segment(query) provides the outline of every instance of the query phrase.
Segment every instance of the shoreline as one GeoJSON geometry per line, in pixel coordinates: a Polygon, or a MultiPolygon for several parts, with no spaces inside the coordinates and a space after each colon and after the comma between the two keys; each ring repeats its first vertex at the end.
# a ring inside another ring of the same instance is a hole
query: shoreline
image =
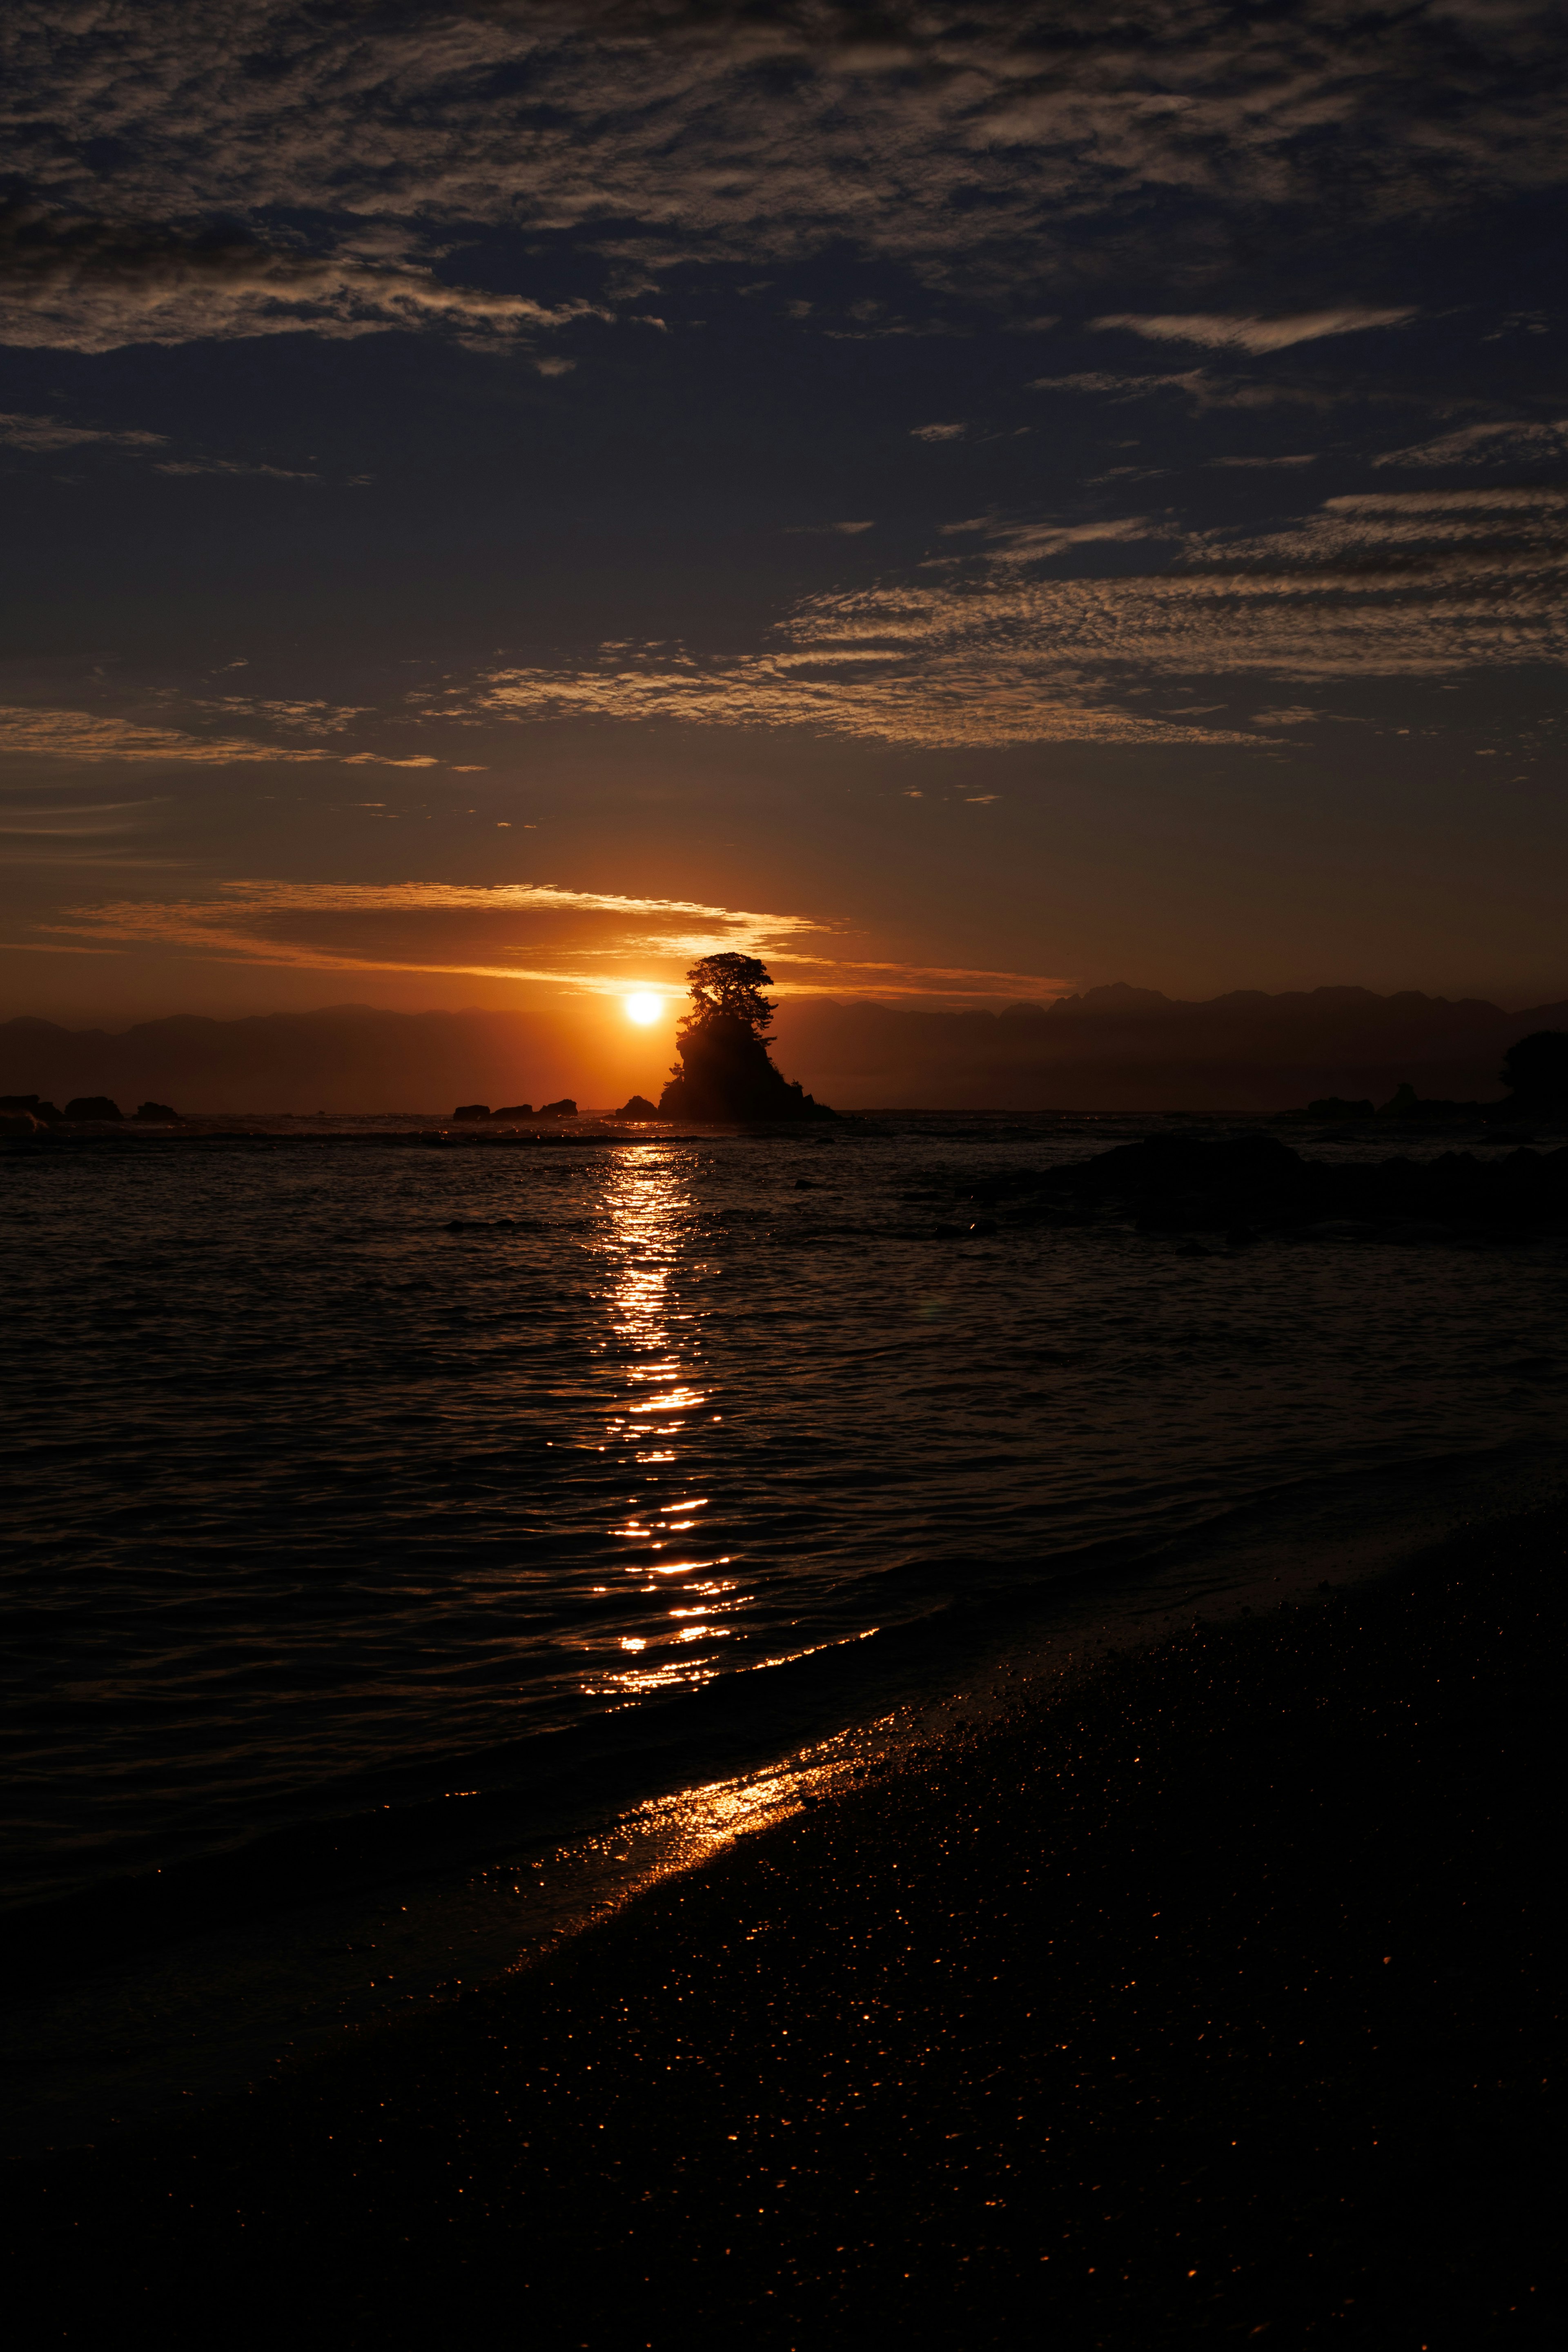
{"type": "Polygon", "coordinates": [[[1327,1576],[1341,1585],[1388,1574],[1467,1526],[1530,1509],[1558,1491],[1557,1457],[1534,1448],[1407,1465],[1321,1489],[1276,1491],[1145,1544],[1089,1547],[1044,1583],[883,1629],[870,1645],[853,1638],[767,1673],[725,1679],[655,1711],[622,1710],[501,1753],[503,1776],[487,1783],[475,1758],[456,1760],[422,1790],[384,1778],[360,1791],[357,1810],[306,1814],[290,1829],[6,1912],[5,2055],[13,2080],[0,2160],[120,2145],[338,2048],[351,2036],[423,2018],[464,1990],[496,1981],[766,1824],[1001,1712],[1058,1705],[1112,1656],[1141,1653],[1198,1619],[1211,1630],[1313,1595],[1327,1576]]]}
{"type": "Polygon", "coordinates": [[[509,2310],[550,2345],[671,2344],[742,2326],[768,2345],[833,2343],[943,2311],[950,2342],[1003,2342],[1038,2324],[1075,2345],[1353,2336],[1389,2347],[1534,2340],[1547,2298],[1542,2077],[1552,2023],[1545,1937],[1565,1527],[1561,1503],[1474,1530],[1322,1601],[1163,1640],[870,1772],[643,1893],[519,1971],[411,2024],[379,2029],[189,2123],[106,2149],[10,2165],[11,2212],[36,2262],[71,2273],[40,2342],[105,2342],[140,2305],[166,2343],[204,2341],[217,2295],[262,2337],[283,2324],[308,2342],[468,2344],[509,2310]],[[95,2312],[89,2244],[107,2295],[95,2312]]]}

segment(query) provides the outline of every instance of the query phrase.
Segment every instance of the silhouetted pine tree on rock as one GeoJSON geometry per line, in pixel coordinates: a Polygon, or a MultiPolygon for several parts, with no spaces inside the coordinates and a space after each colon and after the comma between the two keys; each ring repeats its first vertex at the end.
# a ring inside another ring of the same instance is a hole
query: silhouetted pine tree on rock
{"type": "Polygon", "coordinates": [[[788,1120],[832,1118],[837,1115],[784,1077],[771,1058],[764,1038],[775,1008],[761,992],[773,982],[761,960],[729,952],[702,959],[687,972],[692,1004],[679,1031],[680,1056],[658,1104],[660,1116],[708,1120],[788,1120]]]}

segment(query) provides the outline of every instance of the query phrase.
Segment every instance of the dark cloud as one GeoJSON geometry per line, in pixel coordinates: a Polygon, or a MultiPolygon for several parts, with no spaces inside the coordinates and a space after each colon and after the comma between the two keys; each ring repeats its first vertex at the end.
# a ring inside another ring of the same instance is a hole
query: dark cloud
{"type": "Polygon", "coordinates": [[[34,205],[12,205],[0,216],[0,338],[10,343],[100,352],[133,342],[180,343],[204,337],[254,336],[306,330],[330,337],[357,336],[395,327],[444,326],[477,335],[510,335],[558,325],[589,307],[582,302],[553,308],[515,295],[493,293],[445,282],[429,270],[267,247],[247,236],[182,237],[149,224],[53,217],[34,205]]]}
{"type": "Polygon", "coordinates": [[[4,247],[6,337],[96,351],[121,341],[300,330],[342,336],[394,324],[493,337],[560,322],[517,252],[502,290],[457,283],[452,244],[486,227],[580,239],[635,223],[634,280],[684,258],[780,262],[838,243],[902,263],[932,284],[990,292],[1034,319],[1041,271],[1068,268],[1097,231],[1150,240],[1173,202],[1227,215],[1322,207],[1335,220],[1428,218],[1562,179],[1561,100],[1568,54],[1556,8],[1543,4],[1361,7],[1352,0],[1305,0],[1288,9],[1204,0],[1145,0],[1135,31],[1094,0],[1023,9],[1007,0],[894,0],[876,10],[805,0],[750,7],[584,0],[426,8],[178,0],[147,10],[38,0],[6,13],[1,120],[13,170],[32,193],[4,247]]]}

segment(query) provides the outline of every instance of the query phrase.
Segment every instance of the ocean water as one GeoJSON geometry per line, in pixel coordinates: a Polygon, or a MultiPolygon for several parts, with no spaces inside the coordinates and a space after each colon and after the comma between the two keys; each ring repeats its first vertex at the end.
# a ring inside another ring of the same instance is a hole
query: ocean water
{"type": "Polygon", "coordinates": [[[1169,1616],[1200,1597],[1405,1540],[1553,1476],[1568,1389],[1568,1252],[1560,1239],[1491,1247],[1271,1240],[1197,1258],[1116,1218],[1068,1227],[966,1198],[990,1177],[1080,1158],[1159,1123],[957,1117],[875,1118],[784,1135],[713,1132],[610,1145],[592,1123],[516,1148],[396,1144],[370,1123],[289,1127],[287,1139],[6,1151],[0,1162],[5,1293],[5,1898],[25,1979],[12,2019],[22,2138],[85,2137],[255,2071],[288,2049],[505,1964],[630,1883],[796,1790],[790,1759],[868,1751],[869,1734],[1079,1623],[1169,1616]]]}

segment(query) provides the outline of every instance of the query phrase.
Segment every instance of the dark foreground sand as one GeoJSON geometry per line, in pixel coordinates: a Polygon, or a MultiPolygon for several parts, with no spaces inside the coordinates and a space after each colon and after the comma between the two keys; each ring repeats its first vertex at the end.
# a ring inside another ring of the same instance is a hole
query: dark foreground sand
{"type": "Polygon", "coordinates": [[[702,1872],[670,1882],[530,1972],[142,2147],[12,2168],[5,2212],[14,2311],[28,2297],[27,2343],[376,2347],[933,2344],[1140,2347],[1192,2342],[1379,2346],[1393,2352],[1561,2340],[1562,2165],[1550,2117],[1562,2039],[1559,1891],[1564,1514],[1552,1511],[1466,1538],[1396,1577],[1110,1664],[1087,1688],[1018,1714],[741,1844],[702,1872]]]}

